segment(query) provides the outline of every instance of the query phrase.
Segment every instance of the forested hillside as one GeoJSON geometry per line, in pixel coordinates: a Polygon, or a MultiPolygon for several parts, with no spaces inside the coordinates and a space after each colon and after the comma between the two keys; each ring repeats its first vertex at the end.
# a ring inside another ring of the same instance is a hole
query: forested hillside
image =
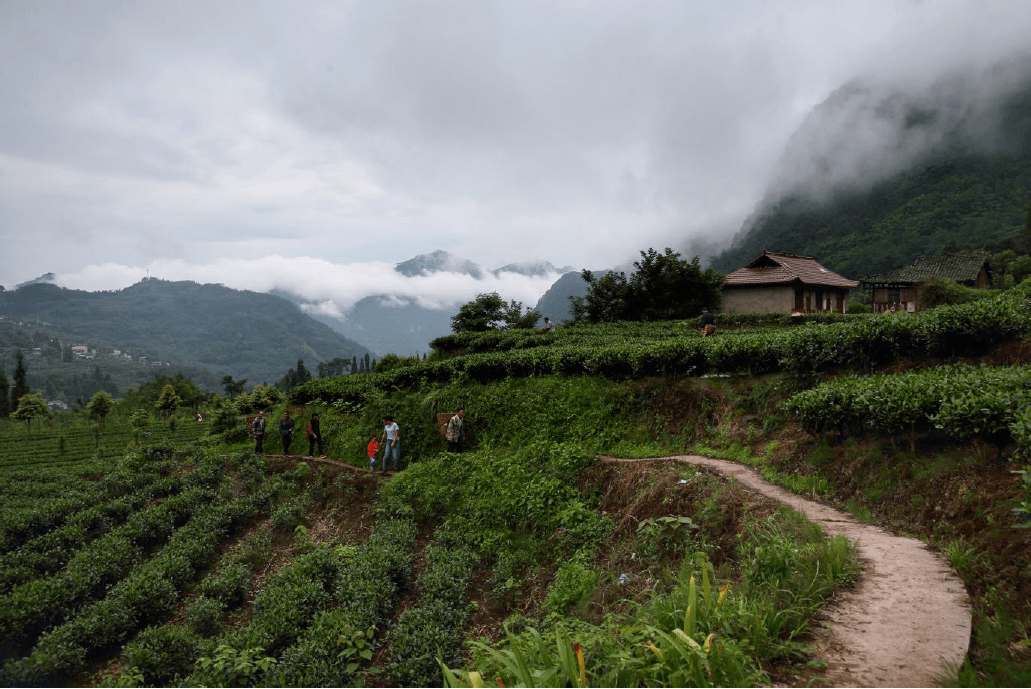
{"type": "MultiPolygon", "coordinates": [[[[841,173],[833,167],[875,168],[869,152],[852,153],[834,149],[853,134],[849,130],[820,134],[835,140],[821,158],[816,154],[806,177],[768,196],[747,221],[731,247],[711,258],[712,267],[724,274],[745,265],[767,250],[814,256],[827,268],[853,279],[907,265],[920,255],[934,255],[949,247],[997,251],[1018,238],[1028,215],[1031,193],[1031,82],[1027,81],[996,101],[977,104],[978,110],[955,112],[948,100],[935,106],[895,93],[876,100],[876,94],[860,94],[868,100],[861,107],[874,113],[898,126],[898,149],[908,148],[914,140],[935,142],[911,158],[902,169],[834,184],[818,179],[841,173]]],[[[834,95],[812,113],[809,129],[817,129],[822,121],[835,121],[836,109],[859,107],[847,102],[859,98],[854,90],[834,95]]],[[[815,134],[793,141],[794,148],[812,144],[815,134]]],[[[881,171],[891,169],[885,161],[878,161],[881,171]]],[[[788,155],[803,155],[789,149],[788,155]]]]}
{"type": "Polygon", "coordinates": [[[219,376],[226,374],[255,383],[276,381],[301,358],[313,370],[319,362],[337,358],[363,357],[368,350],[304,314],[295,304],[275,296],[186,281],[174,282],[148,279],[116,292],[89,292],[65,289],[49,284],[35,284],[0,293],[0,314],[24,323],[38,324],[41,329],[65,333],[76,341],[61,344],[87,344],[116,349],[179,367],[202,367],[219,376]]]}

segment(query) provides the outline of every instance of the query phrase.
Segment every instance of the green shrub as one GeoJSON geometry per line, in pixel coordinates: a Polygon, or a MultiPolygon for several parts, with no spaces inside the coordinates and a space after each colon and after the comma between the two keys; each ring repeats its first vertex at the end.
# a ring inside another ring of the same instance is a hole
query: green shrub
{"type": "Polygon", "coordinates": [[[126,645],[120,658],[126,667],[133,668],[142,673],[144,684],[151,686],[167,686],[180,677],[188,676],[195,660],[205,647],[203,641],[194,631],[175,624],[168,624],[145,629],[126,645]]]}
{"type": "Polygon", "coordinates": [[[549,613],[564,615],[585,602],[593,592],[598,582],[598,572],[590,567],[585,561],[586,557],[580,555],[562,564],[556,573],[554,581],[549,588],[545,602],[545,610],[549,613]]]}

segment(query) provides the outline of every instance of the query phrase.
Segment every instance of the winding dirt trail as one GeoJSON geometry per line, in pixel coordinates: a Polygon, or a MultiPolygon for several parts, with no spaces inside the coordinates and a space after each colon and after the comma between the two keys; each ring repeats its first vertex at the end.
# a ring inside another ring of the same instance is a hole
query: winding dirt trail
{"type": "MultiPolygon", "coordinates": [[[[877,527],[858,523],[851,515],[803,498],[762,479],[752,468],[734,462],[691,455],[663,458],[712,468],[743,486],[793,507],[821,526],[828,535],[841,534],[857,544],[864,568],[854,589],[822,609],[827,619],[816,633],[816,656],[828,663],[822,677],[834,687],[935,687],[945,667],[961,665],[967,653],[971,630],[971,606],[963,584],[945,560],[916,539],[895,536],[877,527]]],[[[603,457],[604,462],[636,462],[657,460],[627,460],[603,457]]]]}

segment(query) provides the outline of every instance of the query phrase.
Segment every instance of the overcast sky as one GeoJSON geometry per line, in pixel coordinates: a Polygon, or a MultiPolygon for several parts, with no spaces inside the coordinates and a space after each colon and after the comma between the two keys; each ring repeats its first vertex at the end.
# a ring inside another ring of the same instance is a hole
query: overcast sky
{"type": "Polygon", "coordinates": [[[553,279],[493,281],[404,279],[393,273],[394,264],[440,248],[489,268],[527,259],[597,269],[623,263],[647,247],[683,246],[689,237],[722,240],[738,229],[763,193],[792,133],[829,93],[860,73],[919,85],[953,64],[991,61],[1029,43],[1031,2],[1020,0],[795,0],[622,0],[231,1],[225,0],[0,0],[0,283],[8,288],[52,270],[64,286],[90,290],[123,288],[147,275],[264,290],[284,287],[341,310],[368,293],[419,294],[429,299],[465,301],[486,290],[533,304],[553,279]]]}

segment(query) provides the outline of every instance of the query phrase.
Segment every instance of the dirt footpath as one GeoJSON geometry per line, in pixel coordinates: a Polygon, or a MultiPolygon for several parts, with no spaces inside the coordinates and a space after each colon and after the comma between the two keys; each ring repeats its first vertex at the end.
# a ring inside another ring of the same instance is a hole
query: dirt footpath
{"type": "MultiPolygon", "coordinates": [[[[947,666],[959,666],[966,656],[971,632],[971,606],[962,583],[944,559],[917,540],[892,535],[877,527],[860,524],[850,515],[806,499],[763,480],[752,468],[729,461],[691,455],[672,457],[678,461],[709,467],[737,481],[740,485],[790,505],[821,526],[828,535],[841,534],[857,544],[864,567],[855,588],[823,608],[823,628],[816,631],[817,656],[828,663],[823,676],[832,687],[934,687],[947,666]]],[[[650,461],[646,460],[617,460],[602,458],[607,461],[650,461]]]]}

